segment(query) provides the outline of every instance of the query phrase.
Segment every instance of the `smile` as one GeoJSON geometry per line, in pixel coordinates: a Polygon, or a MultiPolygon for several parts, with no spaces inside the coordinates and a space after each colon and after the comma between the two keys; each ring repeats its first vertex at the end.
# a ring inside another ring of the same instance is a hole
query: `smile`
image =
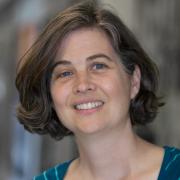
{"type": "Polygon", "coordinates": [[[74,106],[76,108],[74,109],[81,110],[85,110],[94,109],[103,105],[104,103],[101,101],[94,101],[96,102],[91,102],[78,104],[74,106]]]}

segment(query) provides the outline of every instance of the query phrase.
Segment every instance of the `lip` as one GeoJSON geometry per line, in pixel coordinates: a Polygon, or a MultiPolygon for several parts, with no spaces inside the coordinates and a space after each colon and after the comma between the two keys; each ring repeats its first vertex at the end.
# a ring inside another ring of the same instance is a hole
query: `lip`
{"type": "Polygon", "coordinates": [[[104,105],[105,104],[102,105],[92,109],[82,109],[84,110],[74,109],[74,110],[81,115],[90,115],[95,113],[101,110],[104,105]]]}
{"type": "Polygon", "coordinates": [[[92,114],[101,110],[105,103],[103,100],[95,99],[81,99],[83,100],[79,100],[74,103],[73,104],[73,109],[78,113],[82,115],[88,115],[92,114]],[[75,109],[75,106],[79,104],[87,103],[92,102],[98,102],[96,101],[100,101],[104,103],[102,105],[92,109],[75,109]]]}

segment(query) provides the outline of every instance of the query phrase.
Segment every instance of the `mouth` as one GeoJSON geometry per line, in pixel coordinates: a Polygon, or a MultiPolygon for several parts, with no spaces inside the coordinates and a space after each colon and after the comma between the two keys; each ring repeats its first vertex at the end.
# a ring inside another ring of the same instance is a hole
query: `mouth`
{"type": "Polygon", "coordinates": [[[93,102],[89,102],[76,104],[75,103],[74,108],[77,110],[89,110],[98,108],[102,106],[103,106],[104,102],[102,101],[91,101],[93,102]]]}

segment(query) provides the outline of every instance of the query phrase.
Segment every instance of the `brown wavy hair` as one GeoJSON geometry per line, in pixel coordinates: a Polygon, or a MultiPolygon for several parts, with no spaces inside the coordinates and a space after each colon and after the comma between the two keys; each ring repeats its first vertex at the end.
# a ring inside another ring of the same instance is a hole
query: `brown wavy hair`
{"type": "Polygon", "coordinates": [[[110,11],[100,6],[96,3],[92,1],[85,1],[87,2],[80,3],[68,8],[59,14],[53,19],[49,23],[33,45],[21,60],[17,68],[16,85],[19,95],[19,104],[17,107],[17,116],[21,124],[29,131],[34,133],[45,134],[49,133],[54,139],[60,139],[73,133],[65,127],[61,123],[52,105],[52,100],[50,92],[50,84],[53,64],[57,53],[58,48],[66,36],[75,30],[82,28],[98,28],[104,31],[109,38],[114,49],[119,56],[128,74],[132,74],[136,65],[140,67],[141,75],[140,90],[136,97],[131,101],[130,108],[130,113],[131,121],[133,125],[139,124],[143,125],[152,121],[156,117],[159,107],[163,105],[160,101],[156,94],[158,83],[158,71],[156,66],[148,56],[137,41],[132,33],[124,24],[119,17],[110,11]]]}

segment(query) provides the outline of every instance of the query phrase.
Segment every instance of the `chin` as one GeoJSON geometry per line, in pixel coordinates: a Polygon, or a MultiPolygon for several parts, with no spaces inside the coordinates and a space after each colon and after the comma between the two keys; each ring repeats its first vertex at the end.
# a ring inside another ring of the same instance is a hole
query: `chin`
{"type": "Polygon", "coordinates": [[[78,123],[77,130],[77,131],[81,133],[82,134],[90,134],[88,135],[92,134],[95,134],[101,131],[105,128],[105,124],[103,124],[101,120],[101,122],[92,122],[95,120],[90,121],[92,120],[86,120],[84,121],[79,124],[78,123]]]}

